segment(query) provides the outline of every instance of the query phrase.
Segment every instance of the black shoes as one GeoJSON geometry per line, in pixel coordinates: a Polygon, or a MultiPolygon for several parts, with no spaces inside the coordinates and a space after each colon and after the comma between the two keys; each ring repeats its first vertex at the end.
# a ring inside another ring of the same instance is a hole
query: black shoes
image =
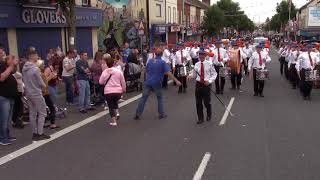
{"type": "Polygon", "coordinates": [[[254,93],[253,97],[254,96],[258,96],[258,93],[254,93]]]}
{"type": "Polygon", "coordinates": [[[209,116],[208,115],[207,120],[208,122],[212,120],[213,119],[209,116]]]}
{"type": "Polygon", "coordinates": [[[33,134],[32,140],[37,141],[46,140],[52,138],[49,136],[44,134],[38,135],[40,134],[33,134]]]}
{"type": "Polygon", "coordinates": [[[264,97],[263,93],[262,93],[258,96],[260,97],[264,97]]]}
{"type": "Polygon", "coordinates": [[[203,120],[199,120],[197,123],[198,125],[204,123],[204,121],[203,120]]]}
{"type": "Polygon", "coordinates": [[[134,120],[140,120],[140,116],[136,115],[135,114],[134,120]]]}
{"type": "Polygon", "coordinates": [[[163,114],[165,115],[160,115],[159,118],[159,120],[167,118],[167,115],[163,114]]]}
{"type": "Polygon", "coordinates": [[[79,112],[83,114],[86,114],[88,112],[85,110],[80,110],[79,112]]]}
{"type": "Polygon", "coordinates": [[[184,90],[181,92],[186,93],[186,89],[182,89],[184,90]]]}

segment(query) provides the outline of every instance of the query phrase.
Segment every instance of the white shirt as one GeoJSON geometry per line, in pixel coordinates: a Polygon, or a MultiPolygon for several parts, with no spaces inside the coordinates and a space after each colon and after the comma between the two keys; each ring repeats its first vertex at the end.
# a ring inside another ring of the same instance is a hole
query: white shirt
{"type": "Polygon", "coordinates": [[[178,50],[175,54],[175,56],[173,58],[172,65],[174,69],[176,65],[182,65],[182,63],[181,54],[182,54],[183,59],[184,57],[184,62],[183,64],[187,64],[190,60],[191,62],[191,58],[189,54],[186,50],[178,50]]]}
{"type": "Polygon", "coordinates": [[[252,46],[251,48],[250,45],[247,49],[247,47],[243,47],[242,50],[248,59],[249,58],[252,56],[253,52],[252,46]]]}
{"type": "Polygon", "coordinates": [[[198,51],[201,49],[199,47],[195,48],[194,46],[190,51],[190,55],[192,59],[193,58],[194,59],[199,58],[198,53],[198,51]]]}
{"type": "Polygon", "coordinates": [[[165,49],[163,52],[162,59],[168,64],[170,64],[171,63],[170,58],[170,54],[171,54],[168,49],[165,49]]]}
{"type": "Polygon", "coordinates": [[[260,63],[260,58],[258,52],[254,52],[249,60],[248,65],[248,69],[250,72],[251,68],[257,68],[259,69],[260,68],[264,69],[266,67],[266,63],[270,62],[271,60],[270,56],[266,53],[262,51],[260,52],[262,60],[262,64],[260,67],[259,61],[260,63]]]}
{"type": "Polygon", "coordinates": [[[219,48],[220,58],[221,59],[219,63],[218,58],[218,49],[217,47],[214,51],[214,57],[212,59],[212,63],[215,65],[220,65],[224,66],[224,63],[228,61],[229,60],[229,56],[228,55],[227,50],[223,49],[224,48],[219,48]]]}
{"type": "Polygon", "coordinates": [[[291,53],[288,58],[289,58],[288,66],[290,69],[291,64],[296,64],[298,59],[298,58],[302,52],[300,51],[295,51],[291,52],[291,53]]]}
{"type": "Polygon", "coordinates": [[[285,57],[286,48],[281,47],[278,52],[278,53],[281,57],[285,57]]]}
{"type": "MultiPolygon", "coordinates": [[[[204,81],[206,81],[210,84],[214,82],[217,76],[217,72],[216,72],[214,67],[213,67],[209,61],[203,61],[204,69],[204,81]]],[[[199,82],[201,81],[201,64],[202,62],[200,61],[195,64],[193,72],[189,75],[192,76],[192,77],[197,79],[195,80],[199,82]]]]}
{"type": "Polygon", "coordinates": [[[302,69],[311,69],[313,70],[316,64],[318,64],[320,60],[319,59],[316,55],[316,54],[311,52],[310,54],[313,64],[313,65],[312,67],[310,61],[309,57],[309,53],[308,52],[304,52],[300,54],[300,57],[299,55],[295,68],[296,66],[297,71],[300,71],[302,69]]]}

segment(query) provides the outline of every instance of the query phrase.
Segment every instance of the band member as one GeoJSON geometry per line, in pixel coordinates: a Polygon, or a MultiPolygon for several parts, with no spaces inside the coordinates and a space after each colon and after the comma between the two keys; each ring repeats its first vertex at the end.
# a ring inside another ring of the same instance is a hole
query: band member
{"type": "Polygon", "coordinates": [[[283,46],[279,49],[278,53],[280,56],[279,60],[280,64],[280,72],[282,76],[283,74],[285,62],[285,55],[287,48],[285,45],[281,45],[283,46]]]}
{"type": "Polygon", "coordinates": [[[207,112],[207,121],[210,121],[212,117],[211,96],[210,92],[211,90],[211,84],[213,83],[217,76],[215,69],[209,61],[205,61],[206,55],[206,53],[202,48],[199,52],[199,59],[200,61],[196,63],[194,68],[193,73],[188,76],[188,79],[195,78],[196,80],[196,88],[195,90],[196,104],[198,119],[198,120],[197,124],[201,124],[204,122],[203,105],[203,103],[206,108],[207,112]]]}
{"type": "Polygon", "coordinates": [[[253,51],[252,47],[250,46],[249,42],[246,42],[245,45],[246,46],[242,48],[242,50],[244,53],[246,57],[247,58],[243,59],[243,63],[245,74],[248,75],[248,61],[252,55],[253,51]]]}
{"type": "Polygon", "coordinates": [[[246,58],[245,54],[242,51],[239,47],[239,46],[236,42],[232,42],[232,44],[233,48],[229,51],[229,56],[230,60],[229,61],[229,65],[231,68],[231,78],[232,90],[234,90],[237,88],[238,91],[241,92],[243,91],[240,89],[242,76],[241,64],[242,64],[244,58],[246,58]]]}
{"type": "Polygon", "coordinates": [[[319,59],[316,55],[316,54],[312,52],[313,45],[310,44],[305,47],[307,48],[303,48],[303,52],[301,54],[298,58],[296,65],[296,70],[297,70],[300,81],[300,89],[302,93],[304,100],[310,100],[311,98],[310,94],[311,94],[313,83],[312,81],[306,81],[306,75],[312,73],[316,64],[318,64],[320,60],[319,59]]]}
{"type": "Polygon", "coordinates": [[[289,69],[288,67],[289,57],[292,51],[292,45],[291,43],[288,47],[287,51],[286,49],[284,56],[285,55],[284,70],[285,76],[288,81],[289,79],[289,69]]]}
{"type": "Polygon", "coordinates": [[[266,63],[270,62],[271,60],[270,56],[266,53],[262,52],[263,45],[259,45],[257,46],[256,47],[256,51],[254,52],[249,60],[248,65],[248,71],[250,71],[252,67],[253,71],[253,73],[254,87],[254,96],[257,96],[264,97],[263,93],[264,85],[264,80],[257,80],[257,71],[261,70],[266,69],[266,63]]]}
{"type": "Polygon", "coordinates": [[[292,89],[296,89],[296,87],[299,81],[297,72],[296,67],[295,68],[299,55],[301,54],[300,49],[301,48],[297,45],[294,45],[293,48],[293,50],[289,57],[288,68],[289,66],[289,75],[290,81],[292,85],[292,89]]]}
{"type": "MultiPolygon", "coordinates": [[[[170,67],[171,67],[170,54],[170,52],[168,48],[167,44],[162,44],[163,53],[162,58],[168,65],[170,67]]],[[[162,87],[165,89],[167,89],[168,85],[168,75],[164,75],[163,81],[162,83],[162,87]]]]}
{"type": "Polygon", "coordinates": [[[186,93],[187,86],[187,82],[186,78],[187,74],[185,73],[188,72],[183,70],[187,70],[187,65],[188,66],[193,62],[191,62],[191,58],[189,54],[185,49],[184,51],[184,47],[180,46],[175,54],[175,57],[172,64],[174,72],[174,75],[176,72],[179,81],[182,83],[182,86],[179,86],[178,94],[179,93],[186,93]],[[186,69],[184,69],[185,67],[186,69]]]}
{"type": "Polygon", "coordinates": [[[223,94],[225,82],[225,78],[224,77],[220,77],[219,72],[220,68],[224,67],[226,62],[230,59],[229,58],[227,51],[223,48],[221,48],[221,41],[216,41],[216,48],[214,51],[215,56],[213,58],[213,62],[212,62],[216,71],[218,74],[218,78],[215,79],[216,93],[217,94],[223,94]]]}
{"type": "Polygon", "coordinates": [[[201,49],[197,46],[199,45],[195,43],[194,47],[191,48],[190,53],[190,57],[191,55],[193,65],[195,65],[199,60],[198,51],[201,49]]]}

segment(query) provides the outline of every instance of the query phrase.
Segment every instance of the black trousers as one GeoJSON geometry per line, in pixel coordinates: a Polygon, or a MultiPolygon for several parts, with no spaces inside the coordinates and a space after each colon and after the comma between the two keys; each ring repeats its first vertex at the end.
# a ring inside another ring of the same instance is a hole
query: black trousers
{"type": "Polygon", "coordinates": [[[55,124],[55,116],[56,112],[55,107],[49,95],[44,95],[46,96],[43,96],[45,100],[46,105],[48,106],[49,110],[48,118],[51,124],[55,124]]]}
{"type": "Polygon", "coordinates": [[[194,66],[199,60],[198,58],[192,58],[192,62],[194,66]]]}
{"type": "Polygon", "coordinates": [[[261,80],[257,80],[257,75],[256,77],[257,70],[255,69],[253,69],[253,73],[254,87],[254,93],[257,94],[261,94],[259,95],[263,94],[264,84],[265,82],[261,80]]]}
{"type": "Polygon", "coordinates": [[[247,75],[248,73],[248,64],[249,58],[247,58],[243,61],[242,65],[243,64],[245,74],[247,75]]]}
{"type": "Polygon", "coordinates": [[[22,118],[23,110],[23,104],[21,99],[22,97],[22,93],[19,92],[17,98],[16,96],[14,106],[12,120],[14,124],[19,125],[23,124],[22,123],[21,116],[22,118]]]}
{"type": "Polygon", "coordinates": [[[290,67],[289,71],[290,73],[290,81],[294,89],[295,87],[296,89],[296,87],[298,83],[298,79],[299,81],[297,71],[295,67],[295,64],[291,64],[290,67]]]}
{"type": "Polygon", "coordinates": [[[118,93],[110,93],[112,94],[107,94],[105,95],[109,110],[111,118],[116,117],[116,109],[120,108],[118,106],[118,102],[120,99],[122,94],[118,93]]]}
{"type": "Polygon", "coordinates": [[[232,87],[233,89],[237,88],[239,89],[241,85],[242,74],[242,70],[240,68],[240,72],[239,74],[235,71],[237,70],[232,70],[231,73],[231,81],[232,87]]]}
{"type": "Polygon", "coordinates": [[[203,103],[207,111],[207,117],[211,117],[212,116],[211,97],[210,91],[211,85],[207,86],[199,82],[196,83],[195,95],[196,99],[196,103],[197,113],[199,121],[203,121],[204,120],[203,107],[203,103]]]}
{"type": "Polygon", "coordinates": [[[182,84],[183,85],[179,86],[179,91],[183,90],[182,89],[186,90],[187,88],[187,77],[185,76],[181,77],[178,77],[178,79],[182,84]]]}
{"type": "Polygon", "coordinates": [[[289,71],[288,62],[285,62],[284,65],[284,71],[286,79],[289,80],[289,71]]]}
{"type": "Polygon", "coordinates": [[[284,71],[285,58],[286,57],[281,57],[279,58],[280,64],[280,72],[282,76],[284,71]]]}
{"type": "Polygon", "coordinates": [[[299,82],[301,82],[300,85],[300,90],[304,98],[305,97],[310,97],[310,96],[312,89],[313,85],[313,81],[306,81],[305,74],[306,70],[304,69],[303,68],[300,72],[301,81],[299,82]]]}
{"type": "Polygon", "coordinates": [[[219,69],[223,67],[221,66],[214,66],[215,69],[217,73],[217,77],[215,81],[216,91],[216,93],[220,93],[224,91],[225,79],[225,77],[220,77],[219,73],[219,69]]]}

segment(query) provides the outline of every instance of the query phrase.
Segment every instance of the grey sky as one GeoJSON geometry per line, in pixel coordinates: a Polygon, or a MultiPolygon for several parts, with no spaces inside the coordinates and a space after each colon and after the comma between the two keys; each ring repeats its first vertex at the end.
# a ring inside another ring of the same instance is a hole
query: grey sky
{"type": "MultiPolygon", "coordinates": [[[[269,16],[271,18],[275,13],[276,4],[281,2],[283,0],[232,0],[239,3],[241,8],[248,16],[251,19],[255,22],[257,23],[262,22],[260,23],[265,22],[265,21],[269,16]]],[[[298,9],[299,8],[308,2],[307,0],[292,0],[292,1],[298,9]]],[[[213,4],[217,2],[219,0],[211,0],[212,5],[213,4]]]]}

